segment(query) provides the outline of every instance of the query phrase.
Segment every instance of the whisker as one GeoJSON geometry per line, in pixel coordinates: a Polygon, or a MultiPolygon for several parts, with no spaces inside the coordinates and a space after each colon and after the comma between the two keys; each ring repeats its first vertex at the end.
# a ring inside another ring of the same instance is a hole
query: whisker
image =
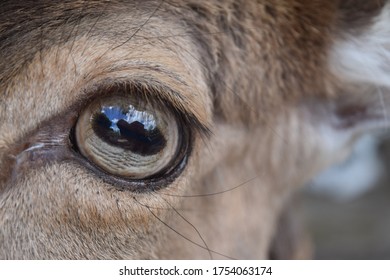
{"type": "Polygon", "coordinates": [[[44,30],[43,17],[41,20],[41,24],[39,28],[40,30],[40,42],[39,55],[40,65],[41,73],[43,78],[45,77],[44,68],[43,58],[44,42],[43,44],[44,37],[44,33],[43,28],[44,30]]]}
{"type": "MultiPolygon", "coordinates": [[[[74,25],[73,25],[72,29],[69,34],[68,39],[69,40],[72,36],[73,38],[71,45],[69,49],[68,58],[66,59],[68,59],[73,49],[77,36],[81,21],[83,17],[83,12],[85,11],[86,5],[82,5],[82,7],[80,10],[78,20],[76,20],[74,25]],[[74,31],[74,35],[73,33],[74,31]]],[[[84,0],[84,4],[86,4],[86,0],[84,0]]]]}
{"type": "Polygon", "coordinates": [[[123,42],[116,46],[112,48],[106,50],[102,55],[97,58],[95,63],[99,61],[103,57],[110,51],[113,51],[118,48],[126,44],[132,40],[136,34],[142,30],[149,22],[161,7],[163,5],[164,1],[165,0],[161,0],[159,4],[153,11],[149,16],[135,31],[130,37],[123,42]]]}
{"type": "MultiPolygon", "coordinates": [[[[64,40],[64,34],[66,30],[66,28],[69,24],[69,23],[74,16],[72,15],[70,15],[62,25],[60,25],[59,29],[63,29],[62,33],[61,31],[61,36],[60,36],[56,51],[55,58],[55,60],[58,64],[58,57],[60,50],[61,47],[64,40]]],[[[69,35],[68,38],[70,38],[69,35]]]]}
{"type": "MultiPolygon", "coordinates": [[[[197,33],[195,32],[185,32],[187,33],[175,34],[165,35],[153,36],[149,36],[135,35],[134,37],[145,39],[147,40],[156,39],[174,38],[181,37],[189,37],[197,35],[197,33]]],[[[226,34],[230,32],[225,30],[224,31],[208,32],[203,32],[200,34],[205,35],[211,35],[226,34]]],[[[247,30],[251,30],[255,31],[257,29],[255,28],[247,27],[247,30]]],[[[231,30],[235,30],[237,28],[231,27],[231,30]]],[[[164,3],[169,4],[167,1],[164,3]]]]}
{"type": "MultiPolygon", "coordinates": [[[[207,250],[207,248],[202,245],[198,243],[193,241],[184,235],[179,232],[175,229],[169,225],[156,215],[149,207],[150,206],[141,203],[134,197],[132,198],[140,205],[147,208],[150,213],[159,221],[168,228],[180,236],[184,239],[200,248],[207,250]]],[[[226,255],[220,253],[213,250],[211,250],[209,251],[220,256],[227,258],[227,259],[236,260],[236,259],[226,255]]]]}
{"type": "MultiPolygon", "coordinates": [[[[89,38],[89,37],[92,32],[93,31],[100,20],[103,14],[104,13],[99,13],[99,14],[89,30],[88,31],[85,36],[88,40],[89,38]]],[[[86,50],[89,45],[90,44],[85,44],[85,46],[81,54],[81,56],[84,56],[84,54],[86,50]]],[[[109,2],[106,2],[105,8],[107,6],[109,2]]],[[[94,46],[93,44],[92,48],[94,46]]]]}
{"type": "Polygon", "coordinates": [[[202,197],[213,196],[218,195],[229,192],[242,187],[249,183],[250,182],[258,178],[260,176],[258,175],[232,188],[217,192],[204,194],[185,195],[177,195],[165,193],[160,193],[159,191],[159,194],[166,195],[166,196],[179,197],[189,198],[202,197]]]}
{"type": "MultiPolygon", "coordinates": [[[[174,211],[174,209],[165,207],[149,206],[151,209],[158,210],[170,211],[174,211]]],[[[184,211],[197,211],[194,209],[185,209],[177,208],[177,210],[184,211]]]]}
{"type": "MultiPolygon", "coordinates": [[[[174,38],[183,37],[190,37],[196,35],[196,33],[195,33],[187,32],[189,33],[177,34],[168,35],[152,36],[147,36],[135,35],[135,37],[140,38],[147,40],[156,39],[174,38]]],[[[215,35],[220,34],[227,33],[227,31],[220,31],[218,32],[202,33],[202,35],[215,35]]]]}
{"type": "Polygon", "coordinates": [[[161,7],[163,5],[164,1],[165,0],[161,0],[159,4],[150,15],[143,24],[140,25],[137,29],[127,40],[113,48],[112,50],[114,50],[124,45],[130,41],[137,33],[141,31],[146,24],[148,24],[148,23],[161,7]]]}
{"type": "MultiPolygon", "coordinates": [[[[209,248],[206,242],[201,234],[197,228],[187,219],[180,213],[165,199],[161,197],[172,209],[178,216],[188,224],[195,230],[202,241],[205,247],[206,247],[210,257],[210,259],[213,259],[213,257],[209,248]]],[[[151,193],[152,195],[154,194],[152,193],[151,193]]],[[[154,196],[156,197],[155,194],[154,196]]]]}
{"type": "Polygon", "coordinates": [[[119,202],[119,198],[117,198],[116,201],[116,205],[120,215],[121,221],[125,224],[126,224],[125,219],[123,217],[122,211],[120,209],[119,202]]]}

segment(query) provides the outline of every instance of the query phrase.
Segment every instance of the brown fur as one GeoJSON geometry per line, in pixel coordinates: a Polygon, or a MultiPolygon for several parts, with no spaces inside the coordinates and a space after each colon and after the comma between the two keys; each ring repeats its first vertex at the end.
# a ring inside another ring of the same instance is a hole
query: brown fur
{"type": "MultiPolygon", "coordinates": [[[[292,194],[324,167],[348,154],[349,145],[331,155],[316,130],[322,118],[321,110],[314,109],[319,100],[331,103],[338,97],[340,83],[328,70],[327,55],[332,42],[340,33],[340,21],[347,17],[349,7],[340,7],[338,1],[281,0],[273,1],[171,1],[8,1],[0,7],[0,132],[0,257],[9,259],[30,258],[89,258],[210,258],[209,254],[216,258],[267,258],[279,218],[292,194]],[[148,99],[161,98],[197,119],[199,125],[210,130],[212,134],[205,137],[200,130],[193,134],[194,145],[186,167],[176,179],[156,191],[136,192],[124,189],[87,168],[88,164],[69,151],[69,134],[85,104],[86,96],[98,95],[97,84],[142,83],[148,99]],[[244,183],[241,187],[219,195],[191,197],[185,195],[216,193],[244,183]],[[41,141],[47,143],[45,150],[24,151],[41,141]]],[[[294,244],[293,251],[282,256],[310,257],[294,251],[301,247],[294,244]]],[[[299,238],[289,238],[299,243],[299,238]]]]}

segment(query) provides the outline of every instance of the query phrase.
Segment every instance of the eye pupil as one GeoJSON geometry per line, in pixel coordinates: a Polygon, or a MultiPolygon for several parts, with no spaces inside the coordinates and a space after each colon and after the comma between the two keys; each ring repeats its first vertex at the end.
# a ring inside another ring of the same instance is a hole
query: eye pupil
{"type": "Polygon", "coordinates": [[[179,161],[183,159],[187,146],[186,138],[187,134],[180,119],[173,109],[160,101],[145,100],[141,95],[123,94],[121,89],[118,93],[96,99],[89,104],[80,115],[75,128],[75,138],[77,147],[81,154],[95,166],[108,174],[134,180],[141,180],[155,176],[161,176],[176,167],[179,161]]]}
{"type": "Polygon", "coordinates": [[[138,111],[131,105],[125,110],[117,106],[102,107],[99,113],[94,114],[92,118],[92,128],[98,137],[105,142],[118,147],[125,149],[142,156],[148,156],[156,154],[162,150],[166,144],[166,140],[157,125],[154,116],[146,111],[138,111]]]}

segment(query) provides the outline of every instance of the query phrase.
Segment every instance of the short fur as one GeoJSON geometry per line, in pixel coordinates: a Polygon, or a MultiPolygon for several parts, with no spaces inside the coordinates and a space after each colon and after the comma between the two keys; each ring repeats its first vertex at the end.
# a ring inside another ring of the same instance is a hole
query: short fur
{"type": "Polygon", "coordinates": [[[288,212],[292,195],[321,170],[347,156],[355,139],[363,133],[388,126],[386,110],[390,104],[388,71],[390,20],[387,1],[288,0],[230,1],[156,1],[41,1],[5,1],[0,8],[0,259],[21,259],[206,258],[309,258],[310,250],[303,229],[288,212]],[[99,96],[99,85],[135,84],[143,84],[148,99],[164,99],[174,107],[192,116],[209,135],[204,137],[202,130],[194,130],[192,151],[182,174],[155,191],[133,192],[91,172],[86,162],[70,151],[69,137],[88,96],[99,96]],[[378,99],[378,88],[384,96],[378,99]]]}

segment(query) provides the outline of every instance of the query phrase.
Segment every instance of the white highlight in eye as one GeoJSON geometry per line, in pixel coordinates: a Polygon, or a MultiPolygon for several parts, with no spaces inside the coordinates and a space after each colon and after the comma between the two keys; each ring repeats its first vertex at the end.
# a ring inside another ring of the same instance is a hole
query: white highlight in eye
{"type": "Polygon", "coordinates": [[[110,127],[113,131],[118,132],[119,132],[119,127],[118,129],[117,122],[121,119],[122,119],[129,123],[133,123],[134,121],[143,120],[143,124],[145,129],[150,130],[154,129],[157,125],[154,116],[146,112],[137,110],[133,105],[129,105],[128,107],[128,111],[125,115],[112,106],[107,106],[102,108],[101,113],[106,114],[112,117],[111,121],[112,123],[110,127]]]}
{"type": "Polygon", "coordinates": [[[330,53],[330,66],[331,70],[334,74],[352,82],[370,83],[379,86],[390,87],[390,3],[384,7],[379,15],[373,19],[373,24],[359,35],[353,35],[349,34],[344,36],[342,40],[336,41],[330,53]]]}
{"type": "Polygon", "coordinates": [[[129,109],[129,113],[126,114],[126,121],[129,123],[131,123],[140,119],[142,118],[145,129],[151,130],[156,127],[156,121],[154,117],[150,114],[146,112],[142,111],[138,111],[133,105],[129,105],[128,107],[129,109]]]}

